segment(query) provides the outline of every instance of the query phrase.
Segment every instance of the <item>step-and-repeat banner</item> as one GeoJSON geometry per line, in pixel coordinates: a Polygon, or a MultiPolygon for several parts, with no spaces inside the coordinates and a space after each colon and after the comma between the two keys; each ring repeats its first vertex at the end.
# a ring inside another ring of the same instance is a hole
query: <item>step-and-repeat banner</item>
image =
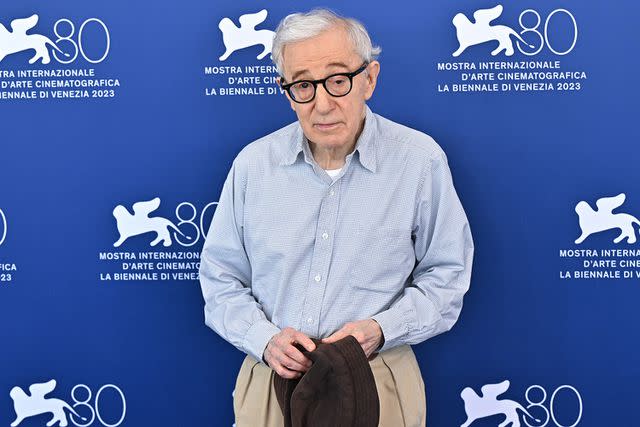
{"type": "Polygon", "coordinates": [[[363,21],[382,50],[379,84],[370,105],[374,112],[432,135],[447,153],[455,184],[470,221],[476,247],[472,282],[458,324],[449,332],[414,347],[426,382],[428,426],[466,426],[637,426],[638,338],[640,283],[640,194],[637,139],[637,28],[638,4],[627,0],[613,4],[566,0],[508,1],[326,1],[242,1],[124,2],[4,0],[0,6],[0,407],[0,426],[232,426],[232,392],[243,355],[205,326],[197,272],[201,248],[232,160],[246,144],[297,119],[275,83],[276,71],[270,56],[273,31],[285,15],[323,5],[363,21]]]}

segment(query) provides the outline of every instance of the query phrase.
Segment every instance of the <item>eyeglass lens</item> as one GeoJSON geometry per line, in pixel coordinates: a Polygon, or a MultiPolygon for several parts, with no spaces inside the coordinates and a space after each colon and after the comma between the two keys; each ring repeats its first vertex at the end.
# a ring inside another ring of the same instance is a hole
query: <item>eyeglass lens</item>
{"type": "MultiPolygon", "coordinates": [[[[325,88],[330,95],[337,96],[344,96],[351,90],[351,81],[347,76],[337,75],[328,78],[324,83],[325,88]]],[[[290,90],[295,100],[302,102],[312,99],[315,95],[316,87],[313,83],[306,81],[302,81],[291,86],[290,90]]]]}

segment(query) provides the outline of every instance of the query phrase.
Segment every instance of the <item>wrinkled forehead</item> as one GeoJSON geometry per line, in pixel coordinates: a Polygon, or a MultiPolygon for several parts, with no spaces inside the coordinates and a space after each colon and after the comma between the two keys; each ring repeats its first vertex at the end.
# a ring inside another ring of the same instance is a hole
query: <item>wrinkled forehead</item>
{"type": "Polygon", "coordinates": [[[335,25],[315,36],[301,41],[287,44],[283,49],[283,70],[285,79],[289,81],[301,78],[322,78],[324,73],[334,70],[338,72],[347,71],[354,67],[359,66],[362,61],[356,51],[353,42],[342,25],[335,25]]]}

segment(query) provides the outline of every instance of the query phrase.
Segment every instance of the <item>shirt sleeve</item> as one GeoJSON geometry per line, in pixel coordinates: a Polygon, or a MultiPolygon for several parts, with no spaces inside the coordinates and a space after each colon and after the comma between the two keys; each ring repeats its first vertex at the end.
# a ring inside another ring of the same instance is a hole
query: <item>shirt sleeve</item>
{"type": "Polygon", "coordinates": [[[441,151],[431,162],[417,195],[412,235],[416,257],[416,263],[410,283],[388,309],[372,317],[381,327],[385,340],[380,352],[402,344],[416,344],[450,329],[457,320],[462,307],[463,297],[469,288],[474,248],[468,221],[455,190],[445,154],[441,151]]]}
{"type": "Polygon", "coordinates": [[[263,353],[268,342],[280,329],[267,319],[260,304],[253,297],[251,287],[251,266],[243,242],[243,221],[244,199],[246,187],[246,170],[235,160],[225,181],[215,213],[203,247],[199,272],[200,283],[205,303],[204,311],[206,324],[223,338],[239,349],[264,364],[263,353]]]}

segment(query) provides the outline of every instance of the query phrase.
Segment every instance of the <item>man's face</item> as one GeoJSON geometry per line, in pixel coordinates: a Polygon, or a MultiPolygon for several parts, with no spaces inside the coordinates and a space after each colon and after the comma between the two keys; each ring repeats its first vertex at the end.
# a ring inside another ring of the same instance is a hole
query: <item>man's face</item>
{"type": "MultiPolygon", "coordinates": [[[[296,113],[305,135],[310,141],[325,149],[340,148],[354,143],[360,131],[365,115],[365,101],[371,97],[375,88],[380,63],[372,61],[365,71],[353,77],[352,89],[345,97],[334,97],[329,95],[321,84],[317,85],[315,98],[311,102],[302,104],[294,102],[289,98],[292,108],[296,113]]],[[[311,80],[322,79],[332,74],[356,71],[364,62],[355,51],[343,26],[335,26],[315,37],[299,42],[286,45],[283,54],[283,72],[286,83],[302,80],[311,80]]]]}

